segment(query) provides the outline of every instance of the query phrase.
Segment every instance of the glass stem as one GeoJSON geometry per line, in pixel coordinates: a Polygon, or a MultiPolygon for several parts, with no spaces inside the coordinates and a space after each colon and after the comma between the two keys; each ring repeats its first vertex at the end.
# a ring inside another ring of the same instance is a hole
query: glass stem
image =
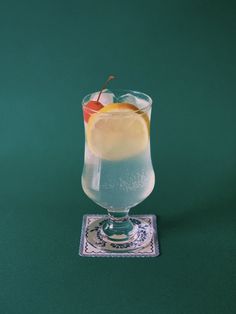
{"type": "Polygon", "coordinates": [[[134,229],[133,223],[131,221],[128,214],[129,212],[129,208],[128,210],[118,211],[109,211],[108,209],[108,217],[104,223],[102,228],[103,232],[110,240],[115,241],[128,241],[132,237],[134,229]]]}

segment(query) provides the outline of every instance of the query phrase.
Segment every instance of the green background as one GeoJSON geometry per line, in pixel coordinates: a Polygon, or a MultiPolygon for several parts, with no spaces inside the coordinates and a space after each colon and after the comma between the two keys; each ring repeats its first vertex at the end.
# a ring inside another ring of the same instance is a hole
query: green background
{"type": "Polygon", "coordinates": [[[160,1],[107,1],[52,0],[42,1],[0,1],[0,267],[0,314],[91,314],[95,313],[196,314],[223,314],[235,313],[235,208],[236,202],[235,69],[235,1],[172,0],[160,1]],[[86,213],[104,212],[85,196],[80,185],[80,179],[83,163],[84,135],[80,101],[84,95],[99,88],[109,74],[117,75],[117,80],[111,83],[111,88],[125,88],[144,91],[154,99],[151,132],[153,162],[158,182],[149,198],[135,209],[134,213],[156,213],[158,217],[161,257],[149,259],[84,258],[77,256],[82,217],[86,213]]]}

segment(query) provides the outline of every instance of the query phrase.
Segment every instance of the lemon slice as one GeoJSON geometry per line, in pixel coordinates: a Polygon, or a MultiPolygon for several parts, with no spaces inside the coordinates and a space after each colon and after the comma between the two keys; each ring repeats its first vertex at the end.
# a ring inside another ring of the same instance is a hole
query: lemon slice
{"type": "Polygon", "coordinates": [[[102,159],[115,161],[131,157],[144,151],[148,144],[149,140],[149,118],[145,113],[140,111],[136,106],[126,103],[113,103],[107,105],[91,116],[88,122],[86,130],[87,140],[88,146],[92,153],[102,159]]]}

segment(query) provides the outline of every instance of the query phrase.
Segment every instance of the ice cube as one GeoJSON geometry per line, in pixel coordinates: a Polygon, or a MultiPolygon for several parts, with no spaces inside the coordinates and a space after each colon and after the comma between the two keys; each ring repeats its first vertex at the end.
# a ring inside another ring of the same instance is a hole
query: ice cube
{"type": "Polygon", "coordinates": [[[118,98],[118,102],[123,103],[127,103],[135,105],[139,104],[138,103],[138,98],[137,98],[133,95],[129,93],[122,95],[118,98]]]}
{"type": "MultiPolygon", "coordinates": [[[[100,102],[104,105],[115,102],[115,97],[114,93],[113,93],[107,89],[105,89],[102,93],[100,97],[99,102],[100,102]]],[[[96,92],[91,95],[91,100],[97,100],[98,96],[100,92],[96,92]]]]}
{"type": "Polygon", "coordinates": [[[138,106],[140,109],[148,107],[149,103],[147,100],[140,97],[138,100],[138,106]]]}

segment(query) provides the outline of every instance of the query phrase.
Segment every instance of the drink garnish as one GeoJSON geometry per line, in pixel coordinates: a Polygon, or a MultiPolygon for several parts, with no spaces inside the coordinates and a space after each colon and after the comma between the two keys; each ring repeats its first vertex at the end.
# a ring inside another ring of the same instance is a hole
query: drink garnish
{"type": "Polygon", "coordinates": [[[103,107],[96,113],[91,116],[87,125],[86,132],[88,146],[92,153],[102,159],[114,161],[129,158],[140,153],[145,150],[149,141],[149,119],[146,113],[141,111],[134,105],[127,103],[112,103],[103,107]]]}
{"type": "Polygon", "coordinates": [[[116,77],[113,76],[111,74],[103,85],[100,91],[96,100],[92,100],[90,101],[83,107],[84,117],[85,122],[89,122],[88,121],[91,115],[95,113],[100,110],[100,109],[104,107],[102,103],[99,101],[102,93],[103,91],[107,86],[110,81],[116,77]]]}

